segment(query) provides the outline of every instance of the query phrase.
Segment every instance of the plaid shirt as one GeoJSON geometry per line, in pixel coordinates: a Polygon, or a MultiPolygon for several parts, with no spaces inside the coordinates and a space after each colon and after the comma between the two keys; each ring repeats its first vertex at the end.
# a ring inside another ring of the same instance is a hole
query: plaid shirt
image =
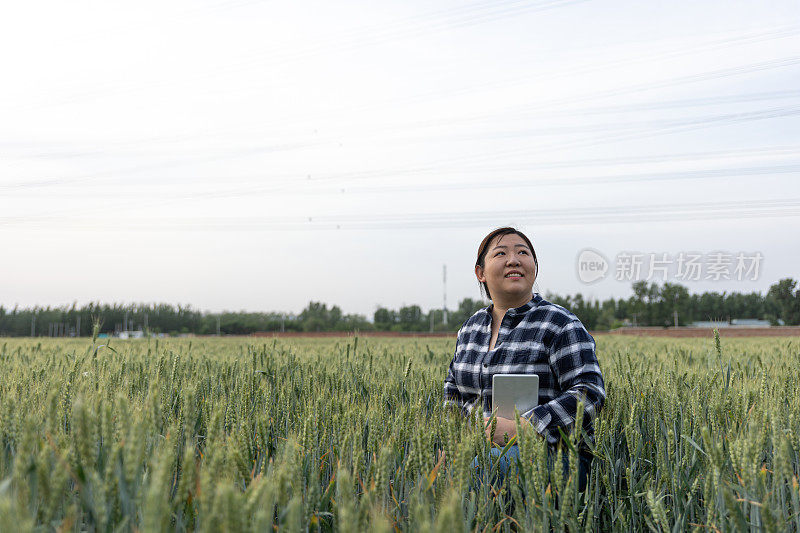
{"type": "Polygon", "coordinates": [[[593,421],[603,404],[605,397],[604,382],[595,353],[595,342],[577,317],[562,307],[548,302],[536,293],[531,301],[521,307],[509,309],[502,320],[494,349],[490,351],[492,316],[490,307],[479,310],[463,324],[458,333],[456,351],[444,384],[445,405],[458,405],[464,414],[469,414],[481,401],[485,418],[491,416],[492,376],[499,373],[537,374],[539,378],[539,404],[529,412],[521,413],[550,444],[556,444],[560,438],[559,428],[567,435],[574,425],[578,399],[584,402],[583,426],[587,436],[593,438],[593,421]]]}

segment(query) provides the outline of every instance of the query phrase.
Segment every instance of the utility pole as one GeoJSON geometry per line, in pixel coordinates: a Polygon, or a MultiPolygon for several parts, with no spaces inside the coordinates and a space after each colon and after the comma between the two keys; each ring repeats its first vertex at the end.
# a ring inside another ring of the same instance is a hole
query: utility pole
{"type": "Polygon", "coordinates": [[[36,315],[34,314],[32,314],[31,329],[31,337],[35,337],[35,333],[36,315]]]}
{"type": "Polygon", "coordinates": [[[128,329],[128,311],[126,310],[124,318],[123,327],[123,331],[127,331],[128,329]]]}
{"type": "Polygon", "coordinates": [[[434,329],[434,313],[432,309],[430,312],[430,332],[433,333],[434,329]]]}
{"type": "Polygon", "coordinates": [[[218,315],[217,314],[216,321],[216,332],[217,336],[220,336],[221,324],[220,316],[218,315]]]}
{"type": "Polygon", "coordinates": [[[144,315],[144,331],[147,332],[149,323],[148,322],[148,315],[146,312],[144,315]]]}
{"type": "Polygon", "coordinates": [[[448,320],[447,312],[446,297],[446,280],[447,274],[446,263],[443,267],[443,324],[447,326],[448,320]]]}
{"type": "Polygon", "coordinates": [[[81,335],[81,318],[80,314],[77,315],[76,324],[76,337],[80,337],[81,335]]]}
{"type": "Polygon", "coordinates": [[[679,294],[675,293],[674,298],[673,316],[674,322],[674,326],[678,328],[678,318],[677,307],[678,295],[679,294]]]}
{"type": "Polygon", "coordinates": [[[285,332],[285,316],[282,312],[281,317],[281,331],[282,333],[285,332]]]}

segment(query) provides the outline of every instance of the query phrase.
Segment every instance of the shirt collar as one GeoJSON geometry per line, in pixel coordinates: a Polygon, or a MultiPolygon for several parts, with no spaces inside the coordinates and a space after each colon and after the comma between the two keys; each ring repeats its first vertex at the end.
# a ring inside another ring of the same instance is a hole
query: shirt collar
{"type": "MultiPolygon", "coordinates": [[[[515,308],[511,308],[507,310],[506,314],[510,316],[518,315],[522,315],[533,309],[538,306],[543,299],[540,294],[536,293],[532,295],[532,299],[525,304],[519,307],[515,308]]],[[[493,308],[493,304],[485,308],[487,315],[491,316],[493,308]]]]}

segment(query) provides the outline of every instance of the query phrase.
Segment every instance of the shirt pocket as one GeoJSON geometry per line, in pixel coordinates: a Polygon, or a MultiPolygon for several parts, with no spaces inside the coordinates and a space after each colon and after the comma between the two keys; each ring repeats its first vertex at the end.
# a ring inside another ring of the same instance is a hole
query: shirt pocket
{"type": "MultiPolygon", "coordinates": [[[[512,364],[517,365],[528,365],[541,367],[543,365],[547,366],[549,363],[549,357],[548,352],[544,346],[541,346],[536,343],[531,343],[531,345],[527,346],[523,349],[515,350],[506,360],[512,364]]],[[[530,369],[522,373],[533,373],[533,368],[530,369]]]]}

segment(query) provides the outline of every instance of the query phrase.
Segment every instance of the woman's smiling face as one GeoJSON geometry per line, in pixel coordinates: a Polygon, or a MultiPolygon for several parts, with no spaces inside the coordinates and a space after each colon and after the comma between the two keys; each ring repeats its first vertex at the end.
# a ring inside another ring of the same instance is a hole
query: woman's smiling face
{"type": "Polygon", "coordinates": [[[508,234],[495,237],[488,246],[484,261],[484,267],[476,266],[476,275],[479,282],[486,283],[493,300],[506,301],[513,303],[526,300],[518,305],[526,304],[532,293],[532,289],[536,274],[536,269],[533,253],[523,238],[516,234],[508,234]]]}

